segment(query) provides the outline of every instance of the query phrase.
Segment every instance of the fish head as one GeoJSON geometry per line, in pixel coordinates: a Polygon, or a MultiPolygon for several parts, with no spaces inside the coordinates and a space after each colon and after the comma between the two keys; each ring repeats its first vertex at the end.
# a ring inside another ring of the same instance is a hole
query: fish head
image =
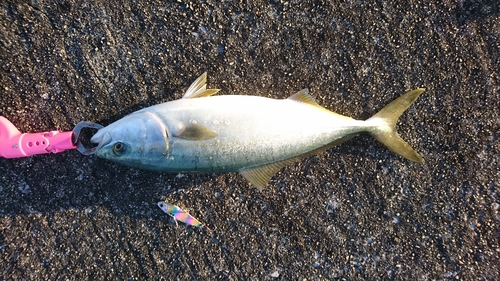
{"type": "Polygon", "coordinates": [[[160,118],[153,114],[148,112],[135,112],[101,129],[91,138],[91,142],[98,145],[94,153],[99,157],[127,166],[137,168],[153,170],[158,166],[158,162],[165,158],[169,150],[169,143],[168,130],[160,118]]]}

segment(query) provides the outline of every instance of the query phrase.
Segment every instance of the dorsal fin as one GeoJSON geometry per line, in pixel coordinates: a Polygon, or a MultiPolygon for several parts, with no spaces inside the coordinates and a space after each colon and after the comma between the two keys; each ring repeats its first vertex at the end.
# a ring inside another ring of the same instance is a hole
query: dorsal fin
{"type": "Polygon", "coordinates": [[[319,105],[312,96],[309,95],[309,91],[308,88],[306,88],[299,91],[293,95],[288,98],[288,99],[296,101],[313,105],[318,106],[320,106],[319,105]]]}
{"type": "Polygon", "coordinates": [[[350,118],[333,112],[325,108],[318,104],[314,98],[310,95],[309,94],[309,89],[305,88],[296,93],[288,98],[288,99],[313,106],[317,108],[335,115],[340,116],[338,117],[350,118]]]}
{"type": "Polygon", "coordinates": [[[191,98],[206,97],[211,96],[215,94],[220,90],[218,89],[206,89],[206,83],[207,73],[205,72],[194,81],[187,90],[185,94],[183,95],[183,99],[191,98]]]}

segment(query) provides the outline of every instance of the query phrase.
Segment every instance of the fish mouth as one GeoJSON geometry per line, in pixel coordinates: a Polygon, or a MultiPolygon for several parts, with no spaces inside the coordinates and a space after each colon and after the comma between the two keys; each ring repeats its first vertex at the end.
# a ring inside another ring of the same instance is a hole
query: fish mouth
{"type": "Polygon", "coordinates": [[[97,150],[98,150],[112,141],[112,138],[109,132],[100,132],[98,131],[91,139],[90,141],[93,143],[99,144],[98,145],[96,149],[97,150]]]}

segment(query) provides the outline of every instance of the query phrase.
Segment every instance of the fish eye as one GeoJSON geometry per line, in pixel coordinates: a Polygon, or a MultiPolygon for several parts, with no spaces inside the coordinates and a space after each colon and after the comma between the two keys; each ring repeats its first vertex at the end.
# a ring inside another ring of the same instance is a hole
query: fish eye
{"type": "Polygon", "coordinates": [[[113,148],[112,148],[115,155],[120,156],[124,154],[125,150],[125,146],[124,144],[120,142],[116,142],[113,146],[113,148]]]}

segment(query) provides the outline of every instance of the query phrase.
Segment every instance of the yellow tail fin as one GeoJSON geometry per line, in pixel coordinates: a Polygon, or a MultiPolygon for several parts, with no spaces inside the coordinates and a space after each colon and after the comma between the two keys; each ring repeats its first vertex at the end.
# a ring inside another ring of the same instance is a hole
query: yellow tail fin
{"type": "Polygon", "coordinates": [[[396,122],[401,115],[419,96],[426,89],[419,88],[404,94],[386,106],[376,114],[367,120],[375,120],[382,121],[383,125],[372,131],[369,133],[391,150],[401,156],[409,160],[416,162],[424,162],[423,158],[407,143],[399,136],[396,130],[396,122]]]}

